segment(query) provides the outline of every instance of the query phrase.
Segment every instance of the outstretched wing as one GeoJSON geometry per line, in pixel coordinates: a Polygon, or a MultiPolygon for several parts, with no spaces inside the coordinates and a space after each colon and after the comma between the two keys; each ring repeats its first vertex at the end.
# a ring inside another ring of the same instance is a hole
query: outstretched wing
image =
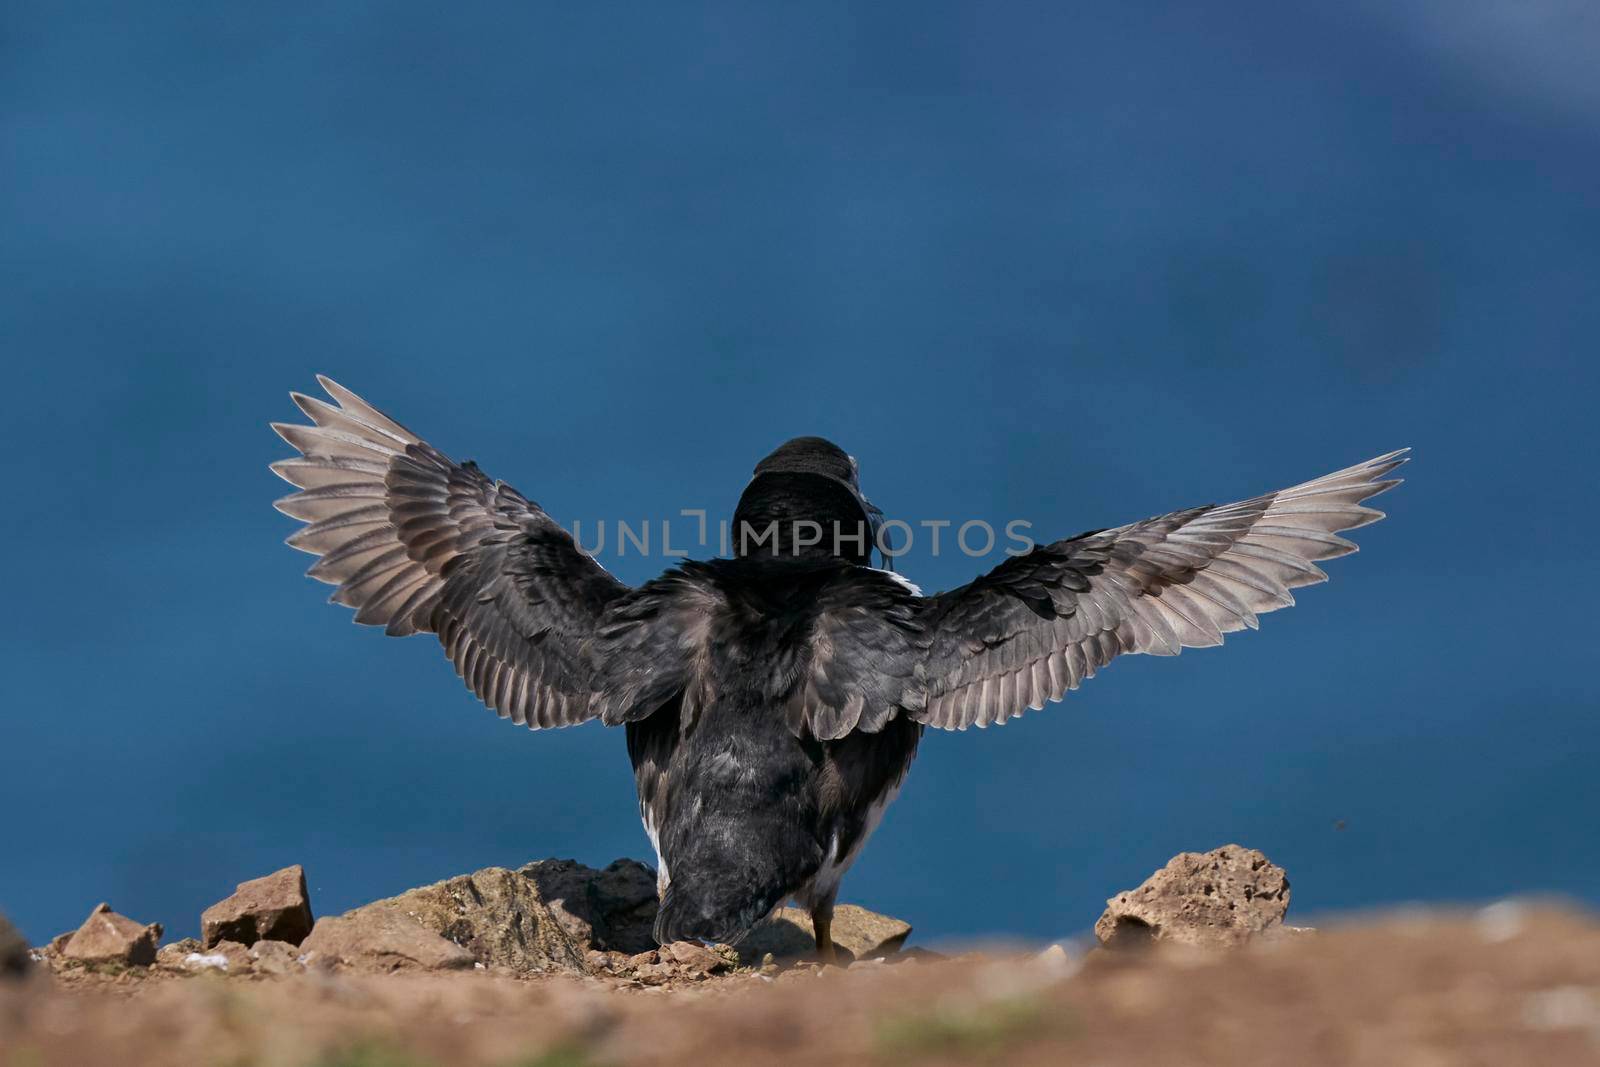
{"type": "Polygon", "coordinates": [[[1221,645],[1224,634],[1257,625],[1257,615],[1294,604],[1291,589],[1327,580],[1315,562],[1355,552],[1357,546],[1337,534],[1384,518],[1363,502],[1400,482],[1384,477],[1407,460],[1402,449],[1295,487],[1233,504],[1193,508],[1043,546],[1005,562],[973,583],[926,600],[923,617],[928,647],[922,665],[924,706],[906,711],[919,722],[945,729],[983,728],[1060,698],[1123,653],[1178,654],[1183,648],[1221,645]]]}
{"type": "Polygon", "coordinates": [[[682,644],[661,622],[675,604],[659,590],[640,598],[584,553],[544,510],[504,483],[490,479],[471,462],[458,464],[336,382],[318,377],[335,404],[295,393],[291,398],[315,425],[273,424],[273,428],[302,455],[272,464],[273,471],[302,490],[276,502],[277,509],[306,523],[287,543],[320,557],[307,574],[337,587],[330,600],[356,609],[355,622],[383,627],[392,636],[433,632],[469,689],[497,714],[534,729],[569,725],[597,717],[614,724],[654,711],[636,703],[642,692],[649,699],[675,684],[672,650],[682,644]],[[593,665],[613,649],[625,655],[609,665],[608,679],[597,679],[593,665]],[[650,675],[648,687],[634,673],[650,675]]]}

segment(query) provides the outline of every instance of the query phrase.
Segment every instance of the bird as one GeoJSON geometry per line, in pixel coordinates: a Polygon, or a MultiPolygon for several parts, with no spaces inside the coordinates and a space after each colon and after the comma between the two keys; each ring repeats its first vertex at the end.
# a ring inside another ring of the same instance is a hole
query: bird
{"type": "Polygon", "coordinates": [[[656,940],[735,943],[789,900],[810,912],[820,961],[837,961],[830,925],[840,883],[899,792],[926,728],[960,731],[998,725],[1063,698],[1123,654],[1176,655],[1185,648],[1212,646],[1294,601],[1292,590],[1326,580],[1317,563],[1357,550],[1342,534],[1385,517],[1365,502],[1401,482],[1389,475],[1409,458],[1404,448],[1289,488],[1229,504],[1192,507],[1031,547],[958,589],[925,596],[883,559],[889,523],[862,491],[857,459],[824,437],[795,437],[760,460],[736,504],[729,555],[678,564],[635,588],[616,579],[537,503],[468,462],[458,463],[341,384],[317,376],[329,399],[289,394],[309,423],[271,424],[297,454],[270,467],[298,490],[275,505],[302,524],[286,543],[319,557],[307,574],[336,587],[330,599],[393,637],[432,633],[469,691],[500,717],[538,731],[595,721],[624,731],[645,830],[658,858],[656,940]]]}

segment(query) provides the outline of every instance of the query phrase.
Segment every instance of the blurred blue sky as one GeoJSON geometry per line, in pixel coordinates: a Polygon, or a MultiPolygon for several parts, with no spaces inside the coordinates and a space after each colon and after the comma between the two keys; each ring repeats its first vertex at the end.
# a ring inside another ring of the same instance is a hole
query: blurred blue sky
{"type": "MultiPolygon", "coordinates": [[[[1050,537],[1278,487],[1408,444],[1417,458],[1357,557],[1225,649],[1120,661],[1066,702],[984,734],[930,734],[907,788],[842,892],[938,936],[1068,934],[1177,851],[1241,841],[1288,867],[1298,912],[1550,890],[1599,901],[1600,717],[1587,595],[1597,573],[1593,411],[1600,316],[1600,24],[1592,4],[1247,1],[1220,8],[1189,4],[6,4],[0,11],[0,322],[9,482],[0,735],[0,905],[36,940],[76,925],[98,900],[182,935],[238,880],[302,861],[320,913],[478,867],[555,856],[648,858],[621,736],[594,726],[535,735],[496,720],[467,695],[430,639],[387,640],[327,605],[269,502],[289,490],[265,469],[287,449],[265,428],[321,370],[364,393],[458,459],[474,458],[566,520],[729,512],[755,461],[785,436],[821,432],[856,453],[873,500],[903,518],[1025,518],[1050,537]]],[[[914,551],[900,567],[930,590],[966,582],[984,563],[914,551]]],[[[660,560],[606,559],[625,581],[649,578],[660,560]]]]}

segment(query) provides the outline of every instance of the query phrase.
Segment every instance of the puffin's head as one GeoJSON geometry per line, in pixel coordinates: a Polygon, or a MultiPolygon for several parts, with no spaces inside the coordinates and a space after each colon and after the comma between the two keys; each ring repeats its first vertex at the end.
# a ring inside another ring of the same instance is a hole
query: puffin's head
{"type": "Polygon", "coordinates": [[[883,513],[866,498],[859,487],[859,468],[855,459],[838,446],[822,437],[806,436],[787,441],[759,462],[735,509],[732,536],[735,555],[812,559],[836,557],[857,563],[868,564],[883,522],[883,513]]]}

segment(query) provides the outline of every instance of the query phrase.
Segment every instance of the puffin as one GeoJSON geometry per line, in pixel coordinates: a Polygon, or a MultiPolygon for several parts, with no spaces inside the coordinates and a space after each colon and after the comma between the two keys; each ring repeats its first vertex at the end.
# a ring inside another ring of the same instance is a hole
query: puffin
{"type": "Polygon", "coordinates": [[[858,461],[821,436],[791,439],[758,462],[734,509],[727,557],[682,562],[636,588],[617,580],[538,504],[470,462],[457,462],[342,385],[319,375],[328,399],[289,394],[309,422],[271,425],[298,454],[270,466],[298,490],[275,506],[302,524],[286,543],[318,557],[307,574],[335,587],[330,599],[393,636],[432,634],[469,691],[500,717],[537,731],[594,721],[624,730],[644,827],[657,855],[659,904],[654,938],[735,944],[788,900],[810,911],[820,961],[837,960],[829,926],[841,882],[900,790],[926,728],[955,731],[999,725],[1057,701],[1123,654],[1166,656],[1214,644],[1294,601],[1292,590],[1327,579],[1317,563],[1357,550],[1342,534],[1385,517],[1365,502],[1401,481],[1387,476],[1408,459],[1404,448],[1298,485],[1234,503],[1197,506],[1032,547],[958,589],[927,596],[892,569],[884,514],[862,493],[858,461]]]}

